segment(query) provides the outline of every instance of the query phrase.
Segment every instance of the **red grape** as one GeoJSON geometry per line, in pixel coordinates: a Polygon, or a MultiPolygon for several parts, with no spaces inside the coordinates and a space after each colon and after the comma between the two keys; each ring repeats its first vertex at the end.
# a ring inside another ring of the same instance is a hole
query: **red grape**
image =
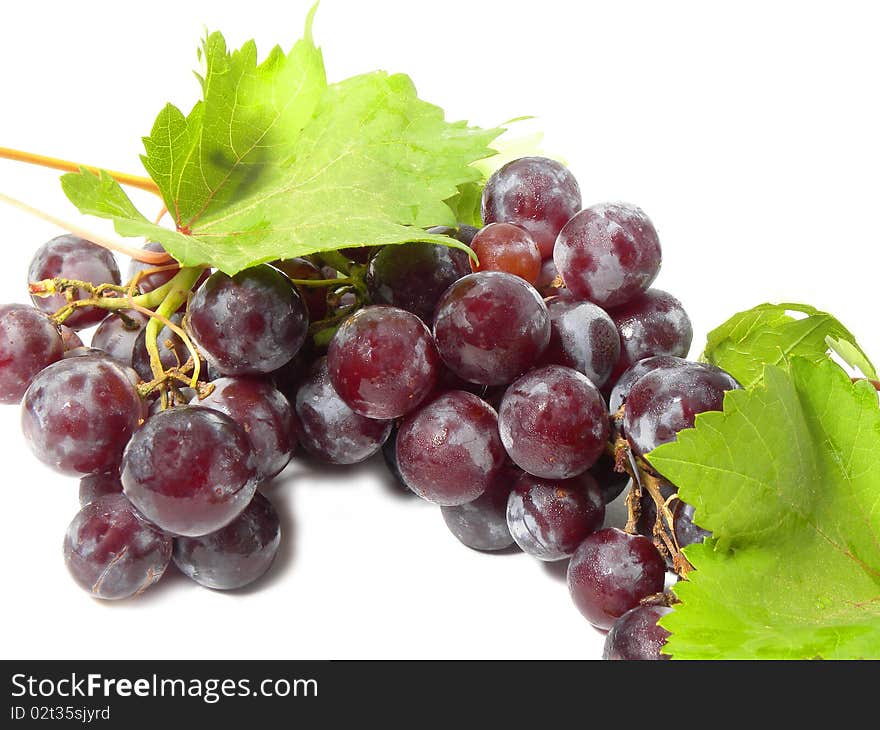
{"type": "Polygon", "coordinates": [[[440,363],[431,333],[417,316],[402,309],[385,306],[371,306],[358,311],[340,325],[329,346],[327,360],[330,379],[335,391],[350,408],[361,415],[377,419],[390,419],[399,417],[416,408],[433,389],[437,381],[440,363]]]}
{"type": "Polygon", "coordinates": [[[497,414],[490,406],[473,394],[463,391],[451,391],[441,395],[403,420],[397,438],[397,462],[404,480],[415,493],[427,500],[443,506],[460,505],[475,500],[490,487],[505,461],[504,449],[498,434],[497,414]]]}
{"type": "Polygon", "coordinates": [[[665,566],[663,559],[650,540],[640,535],[631,535],[615,528],[606,528],[592,534],[583,541],[572,556],[568,569],[568,585],[573,600],[578,608],[591,624],[601,629],[609,629],[620,616],[638,605],[641,600],[664,590],[665,566]]]}
{"type": "Polygon", "coordinates": [[[29,385],[42,370],[63,357],[65,349],[61,333],[49,316],[29,306],[20,304],[0,305],[0,403],[12,404],[20,402],[29,385]]]}
{"type": "Polygon", "coordinates": [[[533,370],[512,384],[503,397],[499,414],[499,422],[501,438],[508,453],[514,462],[528,473],[550,479],[566,479],[582,473],[594,465],[605,447],[610,428],[605,403],[595,386],[582,374],[570,368],[551,365],[533,370]]]}
{"type": "Polygon", "coordinates": [[[257,485],[254,452],[244,429],[228,416],[212,409],[192,406],[181,406],[160,412],[151,417],[132,438],[124,453],[121,474],[125,494],[145,517],[167,532],[187,536],[200,536],[220,529],[237,517],[252,499],[257,485]]]}
{"type": "Polygon", "coordinates": [[[471,261],[472,271],[500,271],[518,276],[531,284],[536,283],[541,271],[541,256],[533,237],[524,229],[511,223],[491,223],[478,232],[471,245],[479,260],[478,266],[471,261]]]}
{"type": "Polygon", "coordinates": [[[502,272],[481,272],[461,278],[447,290],[439,302],[434,323],[434,336],[441,356],[449,368],[466,380],[486,385],[498,385],[508,383],[535,364],[549,342],[550,324],[547,308],[535,289],[519,278],[502,272]]]}

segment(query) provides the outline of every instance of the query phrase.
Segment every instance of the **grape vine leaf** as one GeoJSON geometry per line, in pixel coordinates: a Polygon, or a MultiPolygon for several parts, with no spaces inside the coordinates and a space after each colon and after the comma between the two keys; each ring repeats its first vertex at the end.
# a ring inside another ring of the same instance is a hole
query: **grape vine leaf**
{"type": "Polygon", "coordinates": [[[860,355],[858,362],[873,371],[873,367],[851,332],[833,316],[808,305],[785,303],[781,304],[763,304],[735,315],[710,333],[701,359],[724,369],[732,375],[747,389],[761,382],[766,364],[782,365],[793,356],[806,357],[815,361],[826,359],[829,348],[829,341],[846,343],[848,352],[860,355]],[[796,317],[791,313],[798,313],[804,316],[796,317]]]}
{"type": "Polygon", "coordinates": [[[464,248],[458,241],[419,230],[433,225],[455,225],[453,210],[444,201],[458,195],[460,188],[481,180],[481,172],[471,164],[494,153],[489,145],[503,130],[470,127],[464,122],[447,123],[442,110],[419,99],[410,78],[377,71],[332,84],[326,82],[322,54],[311,38],[314,7],[307,20],[305,35],[287,55],[277,47],[259,65],[253,41],[230,53],[221,34],[212,32],[201,45],[203,97],[186,116],[170,103],[161,111],[145,143],[144,165],[159,189],[177,230],[153,224],[137,211],[124,191],[107,176],[82,171],[62,176],[63,191],[82,212],[110,219],[122,236],[143,236],[163,244],[184,265],[211,265],[231,274],[258,263],[348,247],[422,241],[464,248]]]}
{"type": "Polygon", "coordinates": [[[681,498],[695,507],[695,522],[713,532],[713,539],[684,549],[695,570],[673,588],[681,602],[661,622],[672,634],[664,650],[676,658],[827,658],[880,658],[880,459],[880,410],[877,393],[868,382],[853,383],[834,361],[792,358],[787,369],[768,365],[761,386],[727,393],[723,411],[699,414],[694,428],[680,432],[676,441],[657,448],[647,457],[654,468],[678,485],[681,498]]]}

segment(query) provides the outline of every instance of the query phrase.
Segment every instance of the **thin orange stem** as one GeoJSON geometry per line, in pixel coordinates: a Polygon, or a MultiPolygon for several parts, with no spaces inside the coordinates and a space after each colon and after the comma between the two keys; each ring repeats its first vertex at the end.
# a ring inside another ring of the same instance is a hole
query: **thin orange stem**
{"type": "Polygon", "coordinates": [[[158,225],[161,221],[164,216],[168,213],[167,207],[163,204],[162,208],[154,220],[154,224],[158,225]]]}
{"type": "Polygon", "coordinates": [[[0,193],[0,202],[4,202],[22,211],[59,227],[71,233],[107,249],[120,253],[145,263],[162,265],[168,261],[169,257],[166,253],[149,251],[129,246],[123,242],[98,234],[72,222],[59,218],[20,201],[0,193]]]}
{"type": "MultiPolygon", "coordinates": [[[[11,148],[0,147],[0,158],[12,160],[54,169],[71,172],[78,172],[83,168],[97,175],[102,168],[53,157],[31,153],[11,148]]],[[[160,196],[159,188],[151,178],[110,170],[104,171],[120,184],[141,189],[160,196]]]]}

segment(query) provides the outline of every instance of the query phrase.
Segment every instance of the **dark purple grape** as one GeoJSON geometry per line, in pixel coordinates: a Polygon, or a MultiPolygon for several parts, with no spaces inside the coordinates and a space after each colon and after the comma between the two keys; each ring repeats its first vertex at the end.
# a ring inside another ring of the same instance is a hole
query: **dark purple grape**
{"type": "Polygon", "coordinates": [[[21,422],[25,439],[37,458],[62,473],[81,475],[105,471],[118,467],[124,447],[144,416],[143,404],[133,382],[136,377],[129,369],[108,358],[87,356],[61,360],[44,369],[33,381],[24,396],[21,422]]]}
{"type": "Polygon", "coordinates": [[[122,494],[110,494],[90,502],[82,507],[67,529],[63,549],[66,564],[74,580],[94,597],[107,600],[123,599],[138,595],[161,578],[171,558],[172,539],[142,518],[122,494]]]}
{"type": "Polygon", "coordinates": [[[661,247],[652,223],[641,209],[627,204],[609,203],[592,206],[580,212],[569,221],[559,234],[554,253],[554,260],[568,290],[577,298],[588,300],[606,309],[624,304],[646,290],[657,276],[661,263],[661,247]]]}
{"type": "Polygon", "coordinates": [[[81,507],[101,497],[114,494],[122,494],[123,490],[120,476],[117,470],[114,471],[92,474],[82,477],[80,481],[79,492],[79,500],[81,507]]]}
{"type": "MultiPolygon", "coordinates": [[[[159,288],[170,281],[179,272],[179,266],[163,271],[153,272],[142,277],[138,282],[137,289],[142,293],[147,293],[159,288]]],[[[137,274],[143,271],[159,268],[177,263],[173,260],[169,260],[168,264],[159,265],[131,259],[127,271],[127,281],[131,281],[137,274]]],[[[142,247],[143,251],[165,253],[165,249],[161,244],[154,242],[148,242],[142,247]]]]}
{"type": "Polygon", "coordinates": [[[500,434],[507,452],[515,463],[530,474],[550,479],[564,479],[576,476],[593,466],[605,448],[609,435],[609,420],[604,401],[595,386],[581,373],[563,366],[549,365],[534,370],[513,383],[504,395],[499,413],[500,434]]]}
{"type": "MultiPolygon", "coordinates": [[[[145,329],[149,317],[137,311],[130,311],[126,313],[127,321],[116,315],[110,315],[103,320],[95,331],[92,337],[91,346],[128,365],[133,364],[133,354],[136,342],[140,333],[145,329]]],[[[152,373],[149,369],[144,380],[152,380],[152,373]]],[[[160,353],[163,349],[160,338],[160,353]]],[[[146,350],[144,345],[144,355],[146,350]]]]}
{"type": "Polygon", "coordinates": [[[281,529],[278,514],[269,500],[260,493],[256,493],[253,499],[240,515],[222,529],[200,537],[179,537],[174,540],[173,559],[176,566],[187,576],[201,585],[213,589],[228,590],[240,588],[253,583],[268,571],[277,553],[281,537],[281,529]]]}
{"type": "Polygon", "coordinates": [[[626,304],[609,312],[618,329],[621,341],[621,355],[612,377],[614,381],[626,370],[640,360],[654,356],[667,355],[686,358],[693,338],[692,324],[680,302],[674,297],[660,289],[650,289],[626,304]]]}
{"type": "Polygon", "coordinates": [[[366,283],[373,302],[398,307],[414,314],[430,325],[438,300],[450,285],[470,272],[468,255],[463,251],[439,244],[407,243],[402,245],[384,246],[371,261],[366,277],[366,283]]]}
{"type": "Polygon", "coordinates": [[[675,440],[677,433],[683,429],[693,427],[696,415],[708,411],[722,410],[724,395],[728,390],[739,388],[738,383],[728,374],[713,366],[695,363],[675,368],[654,370],[641,377],[632,387],[627,398],[624,419],[624,428],[627,440],[635,453],[644,456],[658,446],[675,440]]]}
{"type": "Polygon", "coordinates": [[[534,238],[544,259],[552,256],[557,236],[562,228],[581,209],[581,194],[577,182],[568,169],[558,162],[542,157],[524,157],[505,164],[489,178],[483,192],[481,209],[484,223],[506,222],[523,226],[534,238]]]}
{"type": "Polygon", "coordinates": [[[615,621],[605,640],[603,660],[670,660],[670,655],[661,654],[661,650],[670,634],[656,623],[661,617],[671,612],[670,608],[663,606],[651,606],[645,605],[632,608],[615,621]]]}
{"type": "Polygon", "coordinates": [[[270,373],[288,363],[298,351],[306,338],[309,321],[305,305],[288,278],[282,273],[268,265],[259,265],[240,272],[232,277],[220,272],[213,273],[191,300],[188,309],[188,326],[205,358],[224,375],[257,375],[270,373]]]}
{"type": "MultiPolygon", "coordinates": [[[[293,402],[297,390],[304,379],[308,376],[311,365],[316,357],[308,340],[295,357],[282,367],[272,372],[270,376],[275,383],[277,388],[293,402]]],[[[213,368],[208,364],[208,376],[211,381],[223,376],[218,373],[212,372],[213,368]]]]}
{"type": "Polygon", "coordinates": [[[629,482],[630,476],[625,472],[616,472],[614,458],[607,451],[603,451],[596,463],[590,468],[589,473],[596,481],[603,496],[603,500],[606,505],[615,500],[622,492],[629,482]]]}
{"type": "MultiPolygon", "coordinates": [[[[273,262],[273,266],[281,271],[293,280],[321,280],[325,278],[324,274],[319,267],[307,259],[303,258],[293,258],[273,262]]],[[[307,308],[310,321],[315,322],[325,318],[327,314],[327,287],[307,287],[294,284],[307,308]]]]}
{"type": "Polygon", "coordinates": [[[601,388],[609,378],[620,356],[620,340],[615,324],[607,313],[596,305],[564,296],[558,296],[546,300],[551,322],[551,334],[549,344],[541,359],[541,364],[555,364],[570,367],[586,375],[597,388],[601,388]]]}
{"type": "MultiPolygon", "coordinates": [[[[190,359],[191,355],[183,340],[166,325],[163,325],[159,332],[157,339],[160,361],[164,370],[180,367],[190,359]]],[[[150,358],[146,343],[147,333],[146,326],[142,326],[136,334],[131,355],[131,364],[142,380],[148,382],[154,379],[150,358]]],[[[169,319],[180,328],[182,325],[182,315],[178,313],[169,319]]],[[[124,344],[119,347],[121,352],[124,348],[124,344]]]]}
{"type": "MultiPolygon", "coordinates": [[[[28,282],[33,283],[46,279],[61,278],[87,282],[94,285],[109,284],[119,285],[121,280],[117,262],[111,252],[95,244],[73,235],[62,235],[49,241],[38,249],[31,261],[28,273],[28,282]]],[[[79,331],[98,323],[104,318],[106,311],[98,307],[86,307],[75,310],[63,323],[71,328],[79,331]]],[[[65,294],[56,294],[44,298],[32,295],[34,306],[48,314],[53,314],[68,303],[65,294]]],[[[75,291],[73,295],[74,300],[89,297],[85,292],[75,291]]]]}
{"type": "Polygon", "coordinates": [[[484,551],[495,551],[507,548],[515,543],[509,529],[506,516],[509,495],[523,471],[510,464],[505,464],[498,472],[485,492],[475,500],[461,505],[440,507],[445,522],[451,533],[463,544],[472,549],[484,551]]]}
{"type": "Polygon", "coordinates": [[[543,261],[540,273],[536,282],[535,287],[544,298],[560,295],[566,292],[565,287],[561,277],[552,258],[543,261]]]}
{"type": "Polygon", "coordinates": [[[694,522],[695,509],[692,505],[679,501],[674,504],[675,509],[673,513],[674,517],[674,530],[677,542],[681,548],[685,547],[689,545],[702,543],[706,539],[712,537],[711,532],[702,528],[694,522]]]}
{"type": "Polygon", "coordinates": [[[654,370],[680,367],[689,364],[684,358],[666,355],[660,355],[640,360],[623,372],[617,380],[611,392],[609,399],[609,410],[611,414],[616,414],[625,402],[633,385],[644,375],[654,370]]]}
{"type": "Polygon", "coordinates": [[[456,227],[442,226],[431,227],[427,229],[427,233],[438,235],[444,235],[454,239],[468,246],[470,246],[479,229],[473,226],[465,224],[460,224],[456,227]]]}
{"type": "Polygon", "coordinates": [[[0,403],[10,404],[19,403],[32,380],[45,368],[63,357],[65,349],[61,333],[49,316],[29,306],[20,304],[0,305],[0,403]]]}
{"type": "Polygon", "coordinates": [[[587,537],[573,554],[568,569],[568,587],[575,605],[591,624],[600,629],[609,629],[618,618],[639,604],[641,600],[663,590],[665,579],[665,567],[663,559],[650,540],[640,535],[631,535],[615,528],[605,528],[587,537]]]}
{"type": "Polygon", "coordinates": [[[132,438],[123,456],[121,475],[125,494],[145,517],[167,532],[192,537],[204,535],[222,528],[238,516],[252,499],[257,485],[254,452],[244,429],[226,415],[212,409],[192,406],[180,406],[153,415],[132,438]]]}
{"type": "Polygon", "coordinates": [[[541,255],[531,234],[522,227],[509,223],[492,223],[480,230],[474,238],[471,246],[479,261],[478,265],[471,261],[472,271],[502,271],[519,277],[531,284],[535,284],[541,272],[541,255]]]}
{"type": "Polygon", "coordinates": [[[324,461],[336,464],[351,464],[361,462],[378,452],[390,433],[393,422],[371,419],[357,414],[338,396],[330,381],[326,358],[322,358],[316,362],[310,375],[300,386],[295,396],[295,410],[301,426],[300,442],[307,451],[324,461]]]}
{"type": "Polygon", "coordinates": [[[262,481],[273,477],[280,473],[291,459],[295,446],[295,436],[293,430],[293,409],[287,398],[268,380],[250,377],[229,377],[213,381],[214,389],[206,398],[192,400],[191,404],[214,409],[228,415],[245,430],[253,448],[258,481],[262,481]]]}
{"type": "Polygon", "coordinates": [[[59,329],[61,334],[63,344],[65,352],[85,346],[76,331],[65,325],[60,325],[59,329]]]}
{"type": "Polygon", "coordinates": [[[561,560],[571,555],[582,541],[601,526],[605,515],[604,500],[597,484],[588,473],[570,479],[560,480],[543,479],[526,474],[521,476],[509,497],[506,513],[507,525],[514,540],[524,552],[543,561],[561,560]]]}
{"type": "Polygon", "coordinates": [[[485,492],[492,483],[505,462],[505,454],[498,432],[497,414],[490,406],[473,394],[463,391],[450,391],[439,396],[405,419],[401,424],[397,439],[397,458],[400,471],[409,487],[422,498],[443,506],[454,506],[473,501],[485,492]]]}
{"type": "Polygon", "coordinates": [[[536,363],[548,344],[550,335],[550,321],[546,306],[534,288],[520,278],[501,272],[481,272],[464,277],[452,285],[440,299],[434,322],[434,336],[441,356],[449,368],[465,380],[486,385],[497,385],[509,383],[536,363]]]}
{"type": "Polygon", "coordinates": [[[372,306],[357,311],[339,327],[329,345],[327,359],[330,379],[335,391],[349,407],[357,413],[375,419],[392,419],[402,416],[417,407],[434,388],[438,378],[439,359],[430,331],[418,317],[402,309],[386,306],[372,306]]]}

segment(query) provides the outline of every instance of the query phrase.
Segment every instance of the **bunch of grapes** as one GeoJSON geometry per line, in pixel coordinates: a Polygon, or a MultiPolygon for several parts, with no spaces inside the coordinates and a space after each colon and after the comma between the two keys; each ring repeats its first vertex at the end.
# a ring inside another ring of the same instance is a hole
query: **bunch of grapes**
{"type": "MultiPolygon", "coordinates": [[[[605,657],[658,659],[667,634],[656,622],[670,608],[666,584],[691,569],[680,548],[707,537],[672,486],[643,457],[693,424],[696,414],[721,408],[725,391],[739,387],[731,376],[711,366],[685,360],[692,341],[691,322],[678,299],[652,286],[661,266],[661,248],[655,228],[642,209],[618,202],[583,208],[577,181],[562,164],[530,156],[506,164],[487,181],[482,200],[483,228],[433,228],[472,247],[479,264],[460,249],[420,243],[347,250],[262,264],[234,275],[132,261],[124,285],[114,256],[94,243],[67,234],[46,243],[32,260],[29,277],[34,306],[0,306],[0,401],[22,405],[22,429],[34,455],[54,469],[80,478],[80,510],[66,531],[63,554],[74,580],[98,599],[134,597],[160,579],[171,561],[196,582],[213,589],[235,589],[254,582],[269,569],[281,540],[279,515],[258,487],[280,473],[298,449],[323,462],[354,465],[381,452],[402,487],[439,506],[449,531],[466,546],[479,551],[521,550],[541,561],[568,561],[568,587],[576,606],[592,625],[607,632],[605,657]],[[606,506],[629,485],[627,529],[604,527],[606,506]],[[95,325],[89,348],[77,333],[95,325]]],[[[145,261],[162,261],[162,246],[147,243],[145,261]]]]}

